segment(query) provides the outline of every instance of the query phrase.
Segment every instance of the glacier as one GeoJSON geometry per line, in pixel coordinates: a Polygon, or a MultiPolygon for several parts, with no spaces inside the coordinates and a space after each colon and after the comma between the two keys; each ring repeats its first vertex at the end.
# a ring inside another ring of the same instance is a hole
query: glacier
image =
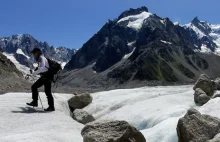
{"type": "MultiPolygon", "coordinates": [[[[203,106],[197,106],[194,102],[193,89],[193,85],[186,85],[182,86],[164,86],[146,87],[130,89],[122,89],[92,93],[93,101],[91,104],[83,109],[95,117],[96,121],[109,120],[123,120],[127,121],[142,132],[148,142],[178,142],[178,139],[176,129],[179,118],[184,116],[188,109],[193,108],[199,110],[202,114],[206,114],[220,118],[220,98],[213,99],[203,106]]],[[[44,141],[69,142],[83,142],[83,139],[80,133],[84,125],[81,124],[73,120],[70,116],[67,100],[73,96],[70,94],[61,94],[55,93],[55,103],[56,111],[51,113],[44,113],[41,107],[34,109],[26,106],[25,103],[31,100],[31,93],[8,93],[0,96],[0,141],[3,142],[11,142],[15,141],[24,142],[40,142],[44,141]]],[[[47,106],[46,96],[42,93],[40,93],[44,106],[47,106]]]]}

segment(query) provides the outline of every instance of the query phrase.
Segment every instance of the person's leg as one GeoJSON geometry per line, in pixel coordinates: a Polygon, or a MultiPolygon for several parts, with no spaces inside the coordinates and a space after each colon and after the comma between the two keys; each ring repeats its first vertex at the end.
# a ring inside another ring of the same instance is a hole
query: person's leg
{"type": "Polygon", "coordinates": [[[54,108],[54,99],[52,95],[51,86],[52,82],[50,80],[46,79],[45,79],[44,83],[45,89],[45,93],[47,97],[48,101],[48,104],[50,108],[54,108]]]}
{"type": "Polygon", "coordinates": [[[32,92],[32,97],[33,101],[37,102],[38,100],[39,93],[38,92],[38,88],[40,88],[44,83],[42,78],[39,79],[33,84],[31,88],[32,92]]]}

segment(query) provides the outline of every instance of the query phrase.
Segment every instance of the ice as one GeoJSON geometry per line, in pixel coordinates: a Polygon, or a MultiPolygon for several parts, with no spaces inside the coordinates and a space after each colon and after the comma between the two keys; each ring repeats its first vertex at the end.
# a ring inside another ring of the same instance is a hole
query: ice
{"type": "MultiPolygon", "coordinates": [[[[193,108],[198,109],[202,114],[206,114],[220,118],[220,98],[213,99],[203,106],[195,106],[193,94],[194,92],[191,85],[185,86],[168,86],[146,87],[131,89],[121,89],[95,93],[91,94],[93,98],[93,102],[88,106],[84,110],[91,114],[99,121],[106,119],[115,120],[124,120],[129,122],[142,132],[148,142],[178,142],[178,139],[176,129],[179,118],[184,116],[188,109],[193,108]]],[[[54,141],[59,142],[83,142],[82,138],[80,134],[81,130],[84,126],[73,120],[70,116],[67,101],[72,95],[68,94],[55,94],[56,98],[55,101],[56,111],[51,113],[43,113],[41,108],[33,109],[24,105],[31,100],[31,93],[9,93],[4,95],[0,96],[0,130],[0,142],[11,142],[15,141],[28,142],[54,141]]],[[[47,101],[44,94],[40,93],[44,106],[47,106],[47,101]]]]}
{"type": "MultiPolygon", "coordinates": [[[[80,133],[84,126],[73,120],[70,116],[67,101],[72,95],[68,94],[55,94],[56,97],[55,102],[56,111],[49,113],[44,113],[41,107],[34,109],[26,106],[26,102],[31,101],[31,93],[9,93],[0,96],[0,102],[1,100],[0,107],[0,141],[3,142],[52,142],[50,141],[57,142],[81,142],[83,141],[82,137],[80,133]]],[[[45,107],[47,106],[47,102],[45,94],[41,93],[42,102],[45,107]]]]}
{"type": "Polygon", "coordinates": [[[139,30],[141,28],[143,23],[145,19],[149,18],[152,14],[147,12],[142,12],[141,14],[129,16],[127,17],[125,17],[119,20],[118,23],[125,21],[127,21],[128,19],[129,22],[127,26],[136,30],[139,30]]]}
{"type": "Polygon", "coordinates": [[[193,93],[192,86],[172,86],[168,87],[146,87],[134,89],[129,89],[115,90],[104,92],[100,92],[92,94],[93,98],[93,102],[89,106],[84,109],[94,116],[97,120],[97,121],[105,119],[116,120],[126,120],[137,128],[143,133],[146,138],[148,142],[177,142],[177,138],[176,129],[178,119],[186,113],[189,108],[196,107],[193,98],[193,93]]]}
{"type": "Polygon", "coordinates": [[[108,91],[104,92],[100,92],[92,94],[93,98],[93,102],[88,106],[84,109],[95,117],[99,121],[106,119],[115,120],[125,120],[134,126],[142,132],[148,142],[178,142],[178,138],[177,136],[176,129],[179,118],[183,117],[186,113],[188,109],[193,108],[198,109],[202,114],[206,114],[220,118],[220,98],[213,99],[202,107],[197,106],[194,102],[193,95],[194,93],[193,86],[169,86],[147,87],[132,89],[125,89],[108,91]]]}

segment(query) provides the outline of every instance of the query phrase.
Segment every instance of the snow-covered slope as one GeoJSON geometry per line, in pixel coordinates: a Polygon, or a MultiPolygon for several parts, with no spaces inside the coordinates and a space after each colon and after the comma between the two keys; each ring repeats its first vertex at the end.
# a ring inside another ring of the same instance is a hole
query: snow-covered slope
{"type": "Polygon", "coordinates": [[[200,45],[196,45],[201,47],[201,51],[200,49],[199,51],[207,53],[213,53],[219,55],[220,55],[220,25],[218,24],[211,24],[205,21],[200,21],[197,17],[193,19],[189,24],[183,25],[183,27],[191,29],[195,32],[198,37],[202,42],[202,44],[200,45]],[[211,41],[212,43],[209,42],[211,41]],[[206,48],[205,50],[203,49],[206,48]]]}
{"type": "Polygon", "coordinates": [[[141,28],[144,21],[146,19],[152,15],[151,13],[147,12],[142,12],[141,14],[133,15],[125,17],[119,20],[118,23],[119,23],[123,22],[128,21],[127,27],[128,26],[130,28],[132,28],[136,30],[139,30],[141,28]]]}
{"type": "Polygon", "coordinates": [[[25,75],[30,73],[30,68],[29,68],[26,66],[21,64],[15,59],[14,54],[9,54],[5,52],[3,54],[14,64],[19,71],[21,71],[24,76],[25,76],[25,75]]]}
{"type": "Polygon", "coordinates": [[[202,113],[209,114],[220,118],[220,109],[219,107],[220,99],[216,99],[211,101],[207,104],[200,108],[195,105],[193,98],[193,93],[192,86],[171,86],[169,87],[147,87],[134,89],[116,90],[96,93],[92,94],[94,100],[85,110],[94,115],[95,118],[99,120],[107,119],[120,120],[125,120],[131,123],[143,133],[146,138],[147,142],[178,142],[176,131],[177,123],[180,117],[182,117],[186,113],[189,108],[195,108],[201,110],[202,113]],[[212,108],[216,108],[213,111],[212,108]]]}
{"type": "MultiPolygon", "coordinates": [[[[76,122],[70,117],[69,112],[68,105],[66,101],[71,97],[71,95],[65,94],[55,94],[56,97],[55,102],[56,111],[51,113],[44,113],[41,108],[34,109],[26,106],[25,103],[31,101],[31,94],[27,93],[10,93],[0,96],[0,138],[0,142],[58,142],[81,142],[83,141],[80,133],[83,125],[76,122]]],[[[47,106],[47,101],[45,95],[41,93],[42,102],[45,107],[47,106]]]]}

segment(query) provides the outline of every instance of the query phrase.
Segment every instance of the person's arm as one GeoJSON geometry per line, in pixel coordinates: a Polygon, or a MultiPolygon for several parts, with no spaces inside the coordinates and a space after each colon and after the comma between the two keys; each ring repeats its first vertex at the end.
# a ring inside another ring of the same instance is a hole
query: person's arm
{"type": "Polygon", "coordinates": [[[41,73],[47,72],[48,70],[48,68],[46,66],[46,61],[47,63],[46,58],[42,58],[41,56],[38,69],[33,73],[33,76],[35,76],[41,73]]]}

